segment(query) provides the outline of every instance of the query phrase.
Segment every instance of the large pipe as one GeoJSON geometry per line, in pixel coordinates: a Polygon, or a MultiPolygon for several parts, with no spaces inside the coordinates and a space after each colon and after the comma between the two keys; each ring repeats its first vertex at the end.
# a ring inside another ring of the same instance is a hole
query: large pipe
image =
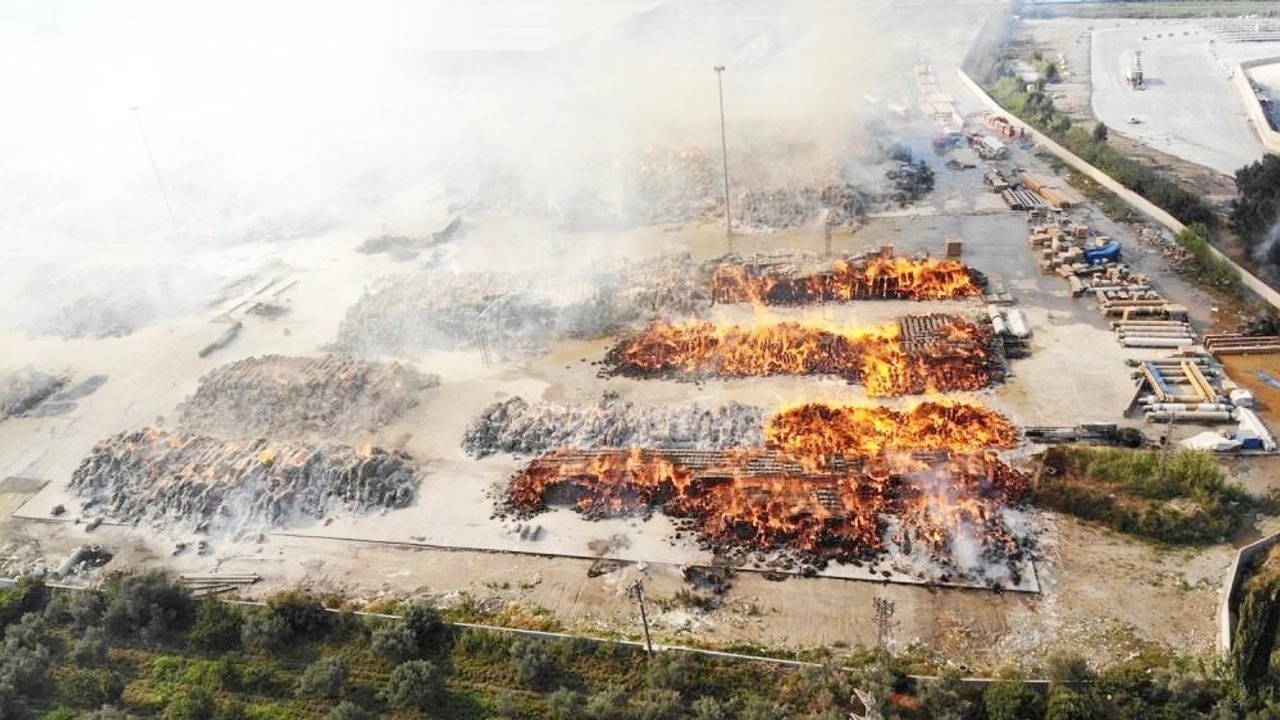
{"type": "Polygon", "coordinates": [[[1187,337],[1193,336],[1186,330],[1172,328],[1168,329],[1156,328],[1139,328],[1127,330],[1122,328],[1115,331],[1117,335],[1124,336],[1139,336],[1162,337],[1172,336],[1187,337]]]}
{"type": "Polygon", "coordinates": [[[1166,412],[1173,413],[1196,412],[1229,412],[1233,409],[1231,405],[1218,403],[1201,403],[1197,404],[1187,403],[1155,403],[1146,407],[1150,412],[1166,412]]]}
{"type": "Polygon", "coordinates": [[[1232,420],[1232,412],[1206,412],[1190,411],[1188,412],[1153,412],[1145,414],[1145,421],[1150,422],[1172,422],[1185,421],[1228,422],[1232,420]]]}
{"type": "Polygon", "coordinates": [[[1031,336],[1031,330],[1023,312],[1019,309],[1014,308],[1009,310],[1006,314],[1010,331],[1015,337],[1024,338],[1031,336]]]}
{"type": "Polygon", "coordinates": [[[1194,340],[1187,337],[1172,338],[1160,337],[1125,337],[1120,340],[1122,346],[1134,348],[1175,348],[1187,345],[1194,344],[1194,340]]]}

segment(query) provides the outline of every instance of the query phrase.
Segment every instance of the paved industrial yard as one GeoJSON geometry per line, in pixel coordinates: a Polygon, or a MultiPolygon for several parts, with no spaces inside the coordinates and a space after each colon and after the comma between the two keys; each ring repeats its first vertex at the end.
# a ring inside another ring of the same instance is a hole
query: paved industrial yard
{"type": "MultiPolygon", "coordinates": [[[[513,520],[493,519],[495,491],[525,460],[500,455],[476,461],[460,446],[463,429],[486,405],[512,397],[590,404],[606,392],[653,403],[742,401],[772,410],[797,401],[868,402],[863,389],[833,378],[760,378],[683,382],[598,377],[596,366],[614,339],[561,342],[538,358],[485,365],[474,352],[422,352],[403,359],[442,378],[415,409],[359,441],[404,449],[422,464],[423,484],[412,507],[360,518],[343,515],[254,538],[213,538],[210,554],[172,556],[176,543],[197,538],[109,524],[87,535],[64,484],[96,442],[124,428],[166,424],[202,374],[225,363],[267,353],[311,355],[333,342],[344,314],[373,279],[413,271],[413,265],[354,251],[361,242],[389,227],[418,236],[440,229],[451,217],[441,186],[431,184],[406,191],[376,212],[317,237],[268,249],[274,263],[251,284],[278,277],[289,313],[278,320],[245,315],[241,337],[207,359],[195,354],[225,329],[214,319],[239,300],[233,296],[210,310],[165,319],[125,337],[97,339],[34,338],[6,331],[0,341],[27,365],[68,368],[75,378],[104,373],[110,381],[66,416],[16,419],[0,424],[0,476],[49,480],[0,485],[2,505],[23,507],[0,527],[0,548],[11,572],[54,563],[89,539],[118,553],[110,568],[146,567],[262,573],[256,595],[298,583],[362,598],[430,591],[450,603],[465,593],[483,601],[525,602],[548,608],[573,629],[590,634],[634,632],[634,607],[623,591],[636,576],[648,577],[650,597],[663,602],[656,622],[664,638],[793,646],[874,643],[871,598],[884,596],[897,602],[897,642],[925,641],[958,665],[1025,661],[1068,642],[1104,660],[1120,658],[1147,640],[1198,651],[1211,647],[1218,580],[1233,551],[1225,544],[1191,555],[1158,549],[1048,512],[1028,510],[1039,540],[1038,560],[1025,594],[867,581],[865,569],[832,565],[824,577],[775,580],[742,572],[719,610],[705,615],[676,604],[681,565],[710,563],[711,554],[674,533],[665,516],[588,522],[564,508],[522,522],[544,528],[536,538],[521,537],[513,520]],[[599,555],[635,563],[592,577],[587,572],[599,555]],[[66,517],[51,516],[59,503],[73,509],[66,517]]],[[[964,261],[1007,287],[1033,326],[1032,355],[1013,362],[1013,377],[989,390],[950,396],[990,405],[1020,425],[1069,425],[1086,421],[1116,421],[1135,390],[1125,359],[1152,353],[1121,348],[1091,301],[1071,299],[1065,280],[1040,273],[1027,242],[1027,221],[982,186],[982,169],[950,170],[931,152],[932,122],[891,122],[889,128],[937,171],[937,188],[919,204],[874,215],[857,232],[835,234],[835,251],[866,251],[891,243],[899,254],[939,253],[948,234],[965,241],[964,261]]],[[[571,236],[565,256],[513,251],[512,243],[544,237],[545,218],[497,215],[477,218],[455,263],[468,269],[584,268],[609,257],[642,258],[683,251],[700,260],[720,255],[726,248],[722,227],[698,223],[571,236]]],[[[1116,105],[1110,112],[1156,116],[1154,111],[1126,109],[1125,102],[1176,98],[1166,129],[1170,149],[1194,149],[1204,133],[1231,133],[1223,154],[1198,160],[1228,172],[1252,152],[1233,112],[1206,120],[1191,111],[1199,102],[1236,102],[1233,87],[1206,67],[1180,37],[1148,59],[1153,85],[1145,94],[1099,92],[1097,102],[1116,105]],[[1186,84],[1165,70],[1185,61],[1186,84]]],[[[953,68],[991,3],[956,3],[925,18],[912,17],[912,5],[884,12],[875,27],[911,27],[894,41],[897,48],[931,47],[941,84],[954,92],[962,113],[977,107],[955,86],[953,68]]],[[[1116,226],[1089,205],[1074,214],[1125,243],[1126,262],[1152,275],[1168,298],[1188,305],[1202,326],[1214,322],[1213,303],[1163,266],[1159,255],[1137,243],[1130,228],[1116,226]]],[[[940,303],[866,302],[806,309],[769,309],[771,317],[867,324],[932,310],[981,314],[986,305],[972,300],[940,303]]],[[[822,249],[821,233],[805,228],[736,239],[738,252],[822,249]]],[[[1094,76],[1127,46],[1129,28],[1099,30],[1094,76]]],[[[1017,148],[1008,163],[1051,173],[1032,153],[1017,148]]],[[[1009,452],[1010,461],[1026,466],[1034,447],[1009,452]]],[[[876,401],[899,408],[928,398],[908,397],[876,401]]],[[[754,316],[750,308],[719,309],[739,320],[754,316]]]]}
{"type": "Polygon", "coordinates": [[[1243,110],[1242,101],[1229,76],[1240,61],[1280,55],[1280,43],[1240,43],[1215,40],[1202,23],[1162,21],[1099,21],[1091,34],[1091,62],[1092,104],[1094,115],[1114,131],[1139,140],[1159,150],[1228,174],[1262,156],[1264,151],[1243,110]],[[1135,50],[1141,51],[1147,90],[1135,91],[1127,87],[1126,74],[1135,50]],[[1140,124],[1129,124],[1130,116],[1140,120],[1140,124]]]}

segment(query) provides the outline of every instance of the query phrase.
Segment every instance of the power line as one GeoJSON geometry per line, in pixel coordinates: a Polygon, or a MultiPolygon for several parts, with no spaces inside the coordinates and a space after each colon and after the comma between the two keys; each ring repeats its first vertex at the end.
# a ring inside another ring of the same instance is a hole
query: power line
{"type": "Polygon", "coordinates": [[[151,166],[166,209],[176,235],[179,231],[178,224],[170,203],[147,138],[139,115],[140,105],[130,106],[130,110],[134,113],[136,122],[151,166]]]}

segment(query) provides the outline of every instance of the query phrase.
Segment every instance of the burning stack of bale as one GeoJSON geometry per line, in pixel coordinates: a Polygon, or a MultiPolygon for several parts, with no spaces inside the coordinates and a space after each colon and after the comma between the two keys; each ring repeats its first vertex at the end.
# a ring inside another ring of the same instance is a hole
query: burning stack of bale
{"type": "Polygon", "coordinates": [[[742,259],[731,256],[715,262],[710,268],[712,296],[717,303],[738,303],[749,302],[767,305],[790,306],[866,300],[944,300],[978,297],[983,294],[985,278],[958,260],[926,258],[885,257],[877,253],[843,258],[834,261],[820,260],[811,255],[784,255],[758,256],[742,259]]]}
{"type": "Polygon", "coordinates": [[[1014,532],[1003,520],[1003,510],[1021,501],[1029,485],[1026,477],[988,454],[958,456],[900,453],[869,456],[805,456],[754,447],[728,452],[636,449],[558,450],[536,459],[511,480],[504,510],[525,518],[555,505],[569,505],[589,519],[648,514],[659,509],[697,537],[706,549],[727,554],[740,550],[790,553],[803,571],[821,570],[830,561],[860,563],[881,559],[890,547],[904,556],[927,557],[935,563],[933,576],[944,579],[953,574],[977,580],[988,565],[1001,566],[1001,575],[1018,583],[1030,539],[1014,532]],[[960,557],[959,541],[977,546],[973,557],[960,557]]]}
{"type": "Polygon", "coordinates": [[[200,435],[174,433],[152,428],[125,432],[99,443],[73,474],[69,490],[84,499],[86,513],[124,523],[144,522],[162,527],[239,536],[323,518],[331,512],[343,510],[361,514],[405,507],[413,501],[419,479],[407,455],[370,447],[359,449],[341,445],[280,443],[263,439],[228,441],[200,435]]]}
{"type": "Polygon", "coordinates": [[[701,449],[726,449],[734,447],[762,445],[764,439],[762,431],[764,412],[757,408],[737,403],[711,407],[698,404],[664,405],[639,405],[610,395],[591,406],[545,403],[531,404],[518,397],[491,405],[467,427],[463,442],[464,448],[475,457],[484,457],[495,453],[532,454],[567,447],[671,447],[701,449]]]}
{"type": "Polygon", "coordinates": [[[217,368],[201,378],[197,391],[178,407],[179,425],[184,431],[227,437],[285,437],[289,438],[349,436],[378,429],[418,403],[422,390],[439,385],[439,377],[424,374],[399,363],[368,362],[347,356],[295,357],[271,355],[246,359],[217,368]]]}
{"type": "Polygon", "coordinates": [[[899,321],[875,328],[827,327],[788,322],[757,326],[718,326],[712,323],[656,324],[619,342],[605,357],[606,374],[643,378],[669,378],[742,377],[781,375],[835,375],[864,385],[869,395],[890,396],[921,393],[928,389],[940,391],[977,390],[1004,379],[1003,363],[989,322],[975,322],[951,315],[906,316],[899,321]]]}

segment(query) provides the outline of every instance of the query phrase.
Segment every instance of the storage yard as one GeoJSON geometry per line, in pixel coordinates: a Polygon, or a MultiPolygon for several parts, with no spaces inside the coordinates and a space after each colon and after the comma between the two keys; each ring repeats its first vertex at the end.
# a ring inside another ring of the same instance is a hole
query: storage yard
{"type": "MultiPolygon", "coordinates": [[[[252,597],[299,582],[363,599],[427,591],[443,600],[542,604],[575,630],[632,633],[636,617],[625,588],[641,578],[653,597],[674,598],[704,571],[727,577],[711,612],[668,604],[653,620],[664,636],[796,646],[873,643],[872,597],[896,601],[899,644],[921,641],[958,666],[1017,660],[1065,640],[1111,660],[1150,640],[1201,651],[1212,644],[1216,583],[1233,550],[1222,543],[1187,557],[1037,507],[1028,499],[1043,476],[1037,455],[1047,442],[1204,447],[1240,462],[1274,460],[1280,407],[1232,362],[1280,350],[1280,339],[1215,330],[1216,307],[1166,263],[1167,234],[1151,226],[1114,224],[1000,121],[951,91],[962,42],[921,64],[902,62],[875,79],[887,90],[830,145],[791,121],[735,139],[728,237],[717,144],[700,134],[627,157],[602,153],[584,164],[614,170],[628,192],[575,195],[575,202],[534,202],[538,189],[510,179],[413,188],[362,220],[274,254],[272,269],[246,278],[212,306],[111,339],[4,336],[21,362],[0,379],[0,499],[16,508],[0,527],[6,573],[59,569],[67,582],[92,582],[102,570],[63,560],[90,540],[113,554],[105,568],[168,566],[202,586],[252,597]]],[[[912,32],[965,41],[975,34],[989,7],[959,2],[912,32]]],[[[1171,114],[1140,126],[1194,148],[1198,131],[1171,114]]],[[[1235,127],[1220,129],[1239,141],[1204,162],[1234,163],[1251,152],[1235,127]]],[[[1155,83],[1166,56],[1149,53],[1148,98],[1181,86],[1155,83]]],[[[911,5],[877,10],[876,23],[894,28],[911,5]]],[[[1129,27],[1096,34],[1126,48],[1129,27]]]]}

